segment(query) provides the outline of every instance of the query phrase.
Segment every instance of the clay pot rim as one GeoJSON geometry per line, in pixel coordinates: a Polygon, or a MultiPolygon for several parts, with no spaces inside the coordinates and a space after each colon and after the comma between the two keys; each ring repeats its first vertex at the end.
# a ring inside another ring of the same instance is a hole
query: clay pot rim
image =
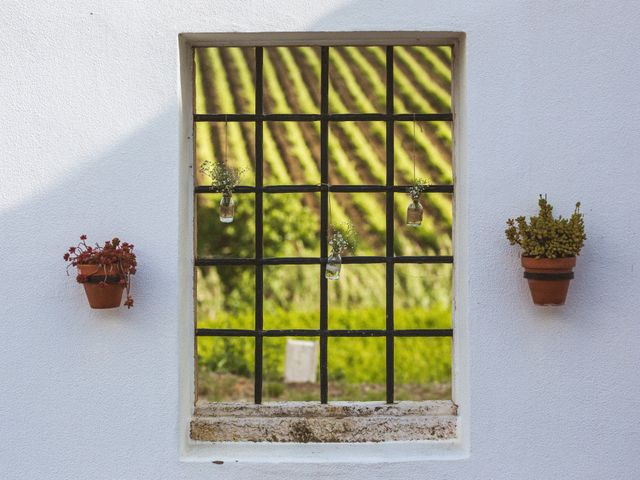
{"type": "Polygon", "coordinates": [[[558,270],[571,270],[576,264],[576,256],[555,258],[539,258],[522,255],[521,258],[521,263],[524,268],[558,270]]]}

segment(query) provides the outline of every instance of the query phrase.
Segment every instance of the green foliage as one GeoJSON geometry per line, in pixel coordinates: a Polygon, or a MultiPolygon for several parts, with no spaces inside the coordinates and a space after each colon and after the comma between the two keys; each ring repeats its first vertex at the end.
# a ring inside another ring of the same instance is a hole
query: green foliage
{"type": "MultiPolygon", "coordinates": [[[[264,251],[273,256],[302,256],[319,250],[318,228],[315,217],[309,214],[301,200],[302,194],[288,194],[265,196],[264,222],[263,241],[264,251]]],[[[211,205],[200,204],[197,210],[198,255],[209,257],[223,256],[227,257],[250,258],[255,255],[255,243],[254,200],[252,195],[238,194],[235,222],[224,225],[217,220],[219,195],[212,195],[214,200],[211,205]]],[[[253,268],[226,266],[201,269],[201,284],[198,290],[198,297],[202,306],[206,303],[204,299],[209,297],[205,292],[214,292],[213,312],[218,309],[235,312],[246,310],[252,303],[255,289],[255,280],[253,276],[253,268]]],[[[317,283],[317,278],[297,278],[289,276],[288,281],[284,281],[278,291],[284,294],[289,291],[295,300],[297,292],[308,291],[308,285],[317,283]]]]}
{"type": "MultiPolygon", "coordinates": [[[[209,48],[196,51],[196,107],[199,113],[248,113],[254,110],[253,62],[250,50],[209,48]]],[[[199,327],[254,329],[255,270],[253,266],[197,267],[197,314],[199,327]]],[[[395,271],[395,328],[451,328],[451,268],[443,265],[419,265],[398,265],[395,271]]],[[[264,328],[319,328],[319,266],[264,266],[264,328]]],[[[386,129],[384,122],[336,122],[328,137],[331,182],[343,184],[386,183],[384,148],[386,129]]],[[[263,195],[265,257],[319,256],[319,208],[312,194],[263,195]]],[[[278,113],[317,112],[318,106],[309,72],[319,78],[320,62],[317,49],[297,47],[266,49],[264,55],[265,108],[278,113]]],[[[384,265],[345,265],[340,281],[329,286],[329,323],[331,329],[385,328],[384,290],[386,285],[384,265]]],[[[384,49],[345,48],[332,50],[330,111],[376,111],[372,97],[385,104],[384,49]]],[[[320,135],[319,121],[304,129],[296,122],[265,122],[263,136],[265,184],[318,184],[321,175],[309,136],[320,135]]],[[[251,258],[255,255],[255,196],[234,192],[237,203],[235,222],[223,226],[218,220],[220,194],[199,195],[197,213],[197,250],[200,257],[228,257],[251,258]]],[[[450,62],[446,49],[429,48],[427,62],[419,61],[420,52],[409,51],[398,54],[398,81],[395,100],[396,111],[431,111],[449,106],[450,62]],[[433,78],[435,83],[413,78],[418,64],[422,79],[433,78]]],[[[431,381],[447,383],[451,375],[451,338],[397,338],[396,343],[397,382],[421,384],[431,381]]],[[[331,339],[329,354],[329,381],[361,382],[379,385],[385,380],[384,338],[331,339]]],[[[229,158],[224,154],[226,134],[219,123],[197,123],[196,146],[197,168],[205,161],[223,162],[248,170],[247,180],[252,178],[254,138],[252,130],[239,122],[228,123],[229,158]]],[[[451,195],[430,193],[423,198],[429,214],[419,232],[396,227],[393,240],[396,254],[413,255],[450,248],[451,195]]],[[[351,217],[360,236],[362,255],[372,254],[386,231],[384,195],[356,193],[332,195],[331,221],[339,224],[351,217]]],[[[218,377],[239,377],[250,385],[254,360],[254,338],[206,337],[198,338],[199,367],[218,377]]],[[[416,174],[444,184],[451,181],[451,125],[447,122],[431,122],[416,135],[415,148],[423,160],[417,164],[416,174]]],[[[267,396],[281,396],[286,338],[264,338],[264,385],[267,396]]],[[[407,183],[415,174],[410,152],[414,146],[402,142],[412,136],[413,122],[397,122],[395,184],[407,183]]],[[[405,195],[393,195],[396,220],[404,216],[407,201],[405,195]]]]}
{"type": "MultiPolygon", "coordinates": [[[[367,171],[381,183],[386,182],[386,169],[384,161],[376,151],[367,133],[368,129],[378,142],[384,143],[386,135],[386,128],[383,122],[372,122],[364,129],[361,124],[350,122],[338,122],[335,128],[340,129],[349,140],[350,146],[343,145],[335,135],[329,135],[329,148],[332,167],[347,184],[360,184],[364,183],[358,169],[354,167],[354,159],[366,166],[367,171]]],[[[353,74],[351,68],[358,69],[372,80],[370,87],[372,91],[380,94],[384,98],[386,91],[383,81],[377,82],[378,73],[361,54],[359,48],[349,47],[344,50],[353,56],[350,63],[343,59],[338,50],[332,50],[332,67],[343,81],[359,111],[375,111],[375,107],[353,74]]],[[[357,207],[369,221],[369,230],[384,238],[385,225],[383,212],[385,207],[369,194],[355,193],[350,196],[357,207]]],[[[419,237],[420,242],[437,251],[446,240],[441,238],[441,244],[436,242],[433,221],[427,216],[422,229],[413,233],[419,237]]],[[[399,141],[395,144],[396,166],[399,171],[414,176],[414,163],[399,141]]],[[[429,163],[433,164],[441,156],[421,130],[416,137],[418,148],[424,149],[429,163]]],[[[442,217],[440,221],[451,225],[450,210],[450,201],[442,203],[437,196],[429,196],[430,203],[442,217]]],[[[300,50],[316,73],[320,74],[320,62],[314,50],[304,46],[300,50]]],[[[328,95],[331,111],[349,111],[343,100],[337,93],[328,95]]],[[[395,239],[402,252],[409,252],[412,246],[405,236],[401,235],[395,239]]],[[[399,216],[403,216],[406,208],[403,199],[397,196],[394,203],[399,216]]],[[[412,128],[410,122],[398,122],[398,126],[408,132],[412,128]]],[[[287,66],[291,69],[296,69],[295,63],[290,60],[287,66]]],[[[373,51],[384,51],[377,47],[369,47],[373,51]]],[[[451,166],[447,163],[444,171],[451,171],[451,166]]],[[[443,182],[452,181],[449,174],[443,182]]],[[[303,89],[308,88],[302,84],[303,89]]]]}
{"type": "Polygon", "coordinates": [[[579,211],[580,205],[578,201],[574,212],[569,219],[560,217],[554,218],[552,213],[553,207],[548,203],[546,198],[541,195],[538,202],[540,210],[538,216],[531,216],[528,224],[524,216],[520,216],[514,219],[508,219],[505,234],[511,245],[519,244],[523,250],[523,255],[538,258],[559,258],[577,256],[582,248],[586,239],[583,216],[579,211]]]}
{"type": "MultiPolygon", "coordinates": [[[[445,63],[434,51],[434,47],[414,46],[416,47],[411,47],[411,51],[419,56],[423,62],[429,66],[429,68],[433,73],[435,78],[439,78],[440,82],[450,89],[451,85],[451,61],[450,57],[445,63]]],[[[451,48],[447,47],[450,53],[451,48]]]]}
{"type": "MultiPolygon", "coordinates": [[[[419,90],[417,89],[412,77],[407,76],[399,69],[394,69],[394,81],[401,98],[405,100],[408,112],[437,112],[438,108],[433,98],[422,96],[419,90]]],[[[438,138],[447,146],[452,146],[452,133],[449,125],[445,122],[429,122],[438,138]]],[[[386,60],[385,51],[378,49],[372,49],[371,53],[375,56],[377,61],[380,66],[386,66],[386,60]]],[[[398,103],[394,98],[394,105],[397,111],[401,111],[398,103]]]]}
{"type": "MultiPolygon", "coordinates": [[[[433,79],[423,75],[424,69],[423,63],[416,60],[409,52],[408,47],[395,47],[394,51],[396,58],[396,62],[403,64],[407,67],[412,77],[413,82],[422,88],[427,95],[427,97],[437,111],[451,111],[451,95],[450,91],[444,89],[437,84],[433,79]]],[[[422,47],[423,50],[428,47],[422,47]]],[[[413,48],[418,50],[418,47],[413,48]]]]}
{"type": "MultiPolygon", "coordinates": [[[[351,383],[383,383],[385,379],[385,365],[384,338],[330,338],[329,374],[332,380],[345,380],[351,383]]],[[[396,338],[396,362],[399,366],[398,370],[399,380],[405,383],[423,383],[427,382],[448,383],[451,378],[451,338],[396,338]]],[[[234,374],[249,377],[253,374],[254,348],[253,338],[220,337],[216,338],[206,337],[198,340],[198,362],[215,372],[234,374]]],[[[397,310],[396,315],[399,321],[406,325],[418,325],[422,328],[451,328],[451,309],[447,306],[441,306],[427,311],[420,309],[397,310]]],[[[383,308],[359,308],[355,310],[343,309],[331,309],[330,322],[332,329],[347,330],[374,324],[385,313],[383,308]]],[[[263,364],[265,381],[283,381],[286,338],[266,338],[263,345],[263,364]]],[[[265,324],[293,324],[302,329],[318,329],[317,312],[309,312],[277,310],[265,313],[265,324]]],[[[199,322],[199,327],[253,329],[255,319],[251,313],[237,316],[224,315],[214,321],[206,320],[199,322]]],[[[317,340],[317,338],[303,337],[308,340],[317,340]]]]}
{"type": "MultiPolygon", "coordinates": [[[[361,70],[363,74],[371,80],[369,86],[374,94],[382,98],[386,98],[386,89],[384,80],[363,54],[362,48],[348,47],[344,49],[345,55],[345,61],[341,61],[339,55],[335,55],[334,61],[337,67],[342,69],[339,74],[348,79],[350,63],[353,69],[361,70]]],[[[417,147],[422,151],[429,163],[429,167],[437,170],[439,174],[438,181],[444,183],[452,182],[451,165],[441,154],[435,143],[421,130],[416,136],[417,147]]],[[[408,152],[403,149],[399,141],[395,146],[396,154],[396,168],[409,178],[413,175],[413,163],[408,152]]],[[[361,111],[375,111],[366,93],[359,88],[351,92],[361,111]]],[[[372,122],[371,128],[374,134],[383,140],[386,136],[384,123],[372,122]]],[[[394,106],[397,111],[410,111],[404,103],[401,97],[396,95],[394,99],[394,106]]],[[[409,122],[397,122],[397,126],[408,135],[412,135],[413,125],[409,122]]],[[[451,128],[446,122],[436,122],[443,128],[451,128]]],[[[371,47],[366,50],[374,53],[379,49],[371,47]]],[[[412,94],[420,95],[417,91],[412,94]]]]}
{"type": "Polygon", "coordinates": [[[318,225],[313,215],[309,215],[309,211],[302,201],[302,194],[277,194],[264,197],[264,204],[263,221],[265,226],[263,234],[263,247],[268,256],[274,255],[285,256],[297,256],[309,251],[319,250],[318,225]]]}
{"type": "Polygon", "coordinates": [[[220,372],[225,372],[241,376],[250,377],[253,373],[253,349],[248,347],[246,340],[237,338],[227,337],[220,337],[213,348],[213,343],[207,346],[206,342],[200,342],[198,350],[199,364],[206,365],[211,371],[220,372]]]}

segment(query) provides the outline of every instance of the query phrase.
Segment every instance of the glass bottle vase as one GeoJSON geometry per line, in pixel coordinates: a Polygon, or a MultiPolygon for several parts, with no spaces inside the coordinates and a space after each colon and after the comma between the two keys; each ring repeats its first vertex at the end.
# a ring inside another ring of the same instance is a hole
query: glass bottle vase
{"type": "Polygon", "coordinates": [[[325,274],[325,277],[330,280],[336,280],[340,278],[341,264],[342,264],[341,260],[341,256],[336,252],[332,252],[330,256],[328,257],[325,274]]]}
{"type": "Polygon", "coordinates": [[[407,225],[413,227],[419,227],[422,222],[423,212],[423,208],[420,203],[418,199],[412,199],[412,200],[407,209],[407,225]]]}
{"type": "Polygon", "coordinates": [[[233,222],[235,211],[235,202],[231,195],[224,194],[222,198],[220,204],[220,209],[219,218],[222,223],[229,223],[233,222]]]}

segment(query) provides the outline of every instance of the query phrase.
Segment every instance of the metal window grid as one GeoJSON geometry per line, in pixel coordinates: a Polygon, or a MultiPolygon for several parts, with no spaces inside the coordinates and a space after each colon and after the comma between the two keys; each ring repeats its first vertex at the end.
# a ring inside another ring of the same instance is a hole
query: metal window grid
{"type": "MultiPolygon", "coordinates": [[[[263,47],[256,46],[255,51],[255,114],[193,114],[193,122],[255,122],[255,186],[237,186],[234,192],[255,194],[255,258],[195,258],[195,267],[226,265],[253,265],[255,269],[255,326],[254,330],[196,328],[196,336],[239,337],[255,337],[254,371],[254,400],[256,404],[262,403],[263,357],[263,337],[318,336],[320,343],[320,401],[324,404],[328,403],[328,337],[386,337],[386,403],[394,403],[394,337],[453,337],[453,329],[394,329],[394,265],[400,263],[453,263],[453,256],[395,256],[393,248],[394,236],[394,193],[408,192],[409,185],[394,185],[394,122],[399,121],[453,121],[453,113],[405,114],[394,113],[393,46],[386,46],[386,113],[331,114],[328,107],[329,73],[329,46],[321,46],[320,114],[264,114],[263,109],[263,47]],[[328,214],[329,192],[386,192],[386,256],[348,256],[343,258],[343,264],[365,264],[382,263],[386,265],[386,326],[385,330],[367,329],[337,330],[328,328],[328,281],[325,276],[328,253],[328,214]],[[320,191],[320,257],[287,257],[267,258],[263,257],[263,193],[300,193],[320,191]],[[328,162],[328,141],[329,123],[342,121],[386,121],[386,185],[329,185],[328,162]],[[320,264],[320,329],[304,329],[264,330],[263,325],[263,265],[305,265],[320,264]],[[263,125],[265,121],[320,122],[320,163],[321,185],[263,185],[263,125]]],[[[431,185],[424,193],[453,193],[454,185],[431,185]]],[[[220,191],[210,186],[195,186],[194,194],[216,193],[220,191]]]]}

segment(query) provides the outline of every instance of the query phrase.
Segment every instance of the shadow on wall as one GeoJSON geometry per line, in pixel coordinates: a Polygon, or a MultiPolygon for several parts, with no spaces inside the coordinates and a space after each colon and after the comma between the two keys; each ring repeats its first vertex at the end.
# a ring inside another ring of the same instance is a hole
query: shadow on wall
{"type": "MultiPolygon", "coordinates": [[[[22,460],[25,447],[44,432],[48,447],[39,453],[39,465],[47,465],[49,477],[59,468],[83,471],[96,469],[94,477],[112,466],[104,461],[73,463],[70,459],[93,458],[96,451],[109,452],[103,458],[130,458],[132,446],[158,425],[157,411],[168,431],[177,430],[178,367],[176,354],[177,278],[179,179],[189,179],[188,172],[180,172],[179,151],[179,115],[177,103],[135,129],[136,119],[123,120],[115,129],[130,131],[108,149],[88,156],[79,154],[72,140],[61,138],[55,148],[67,147],[68,157],[57,159],[73,165],[64,177],[38,189],[39,178],[24,186],[24,200],[0,210],[0,250],[3,280],[0,284],[0,334],[2,338],[0,381],[8,394],[0,403],[0,420],[9,437],[1,457],[11,457],[14,471],[33,478],[44,475],[24,473],[42,467],[22,460]],[[90,310],[82,288],[75,280],[75,272],[65,275],[64,251],[83,233],[89,234],[89,240],[102,242],[116,235],[136,245],[140,268],[133,279],[134,309],[90,310]]],[[[100,133],[95,127],[66,132],[67,138],[100,133]]],[[[167,445],[146,443],[150,458],[158,459],[157,449],[167,445]]],[[[64,121],[51,126],[59,136],[65,136],[64,121]]],[[[38,166],[38,171],[55,172],[55,168],[38,166]]],[[[26,155],[33,155],[26,141],[23,146],[26,155]]],[[[56,163],[54,155],[39,162],[56,163]]],[[[13,198],[0,196],[6,206],[13,198]]]]}
{"type": "MultiPolygon", "coordinates": [[[[145,318],[161,317],[168,314],[167,307],[173,307],[165,292],[176,290],[175,268],[179,226],[175,221],[178,215],[179,139],[176,129],[179,114],[176,106],[167,110],[107,150],[89,158],[78,157],[61,181],[54,182],[39,190],[34,185],[25,185],[25,189],[33,189],[33,194],[25,200],[0,212],[0,249],[3,259],[3,275],[8,281],[2,282],[2,327],[14,332],[21,325],[58,328],[73,316],[97,315],[110,318],[138,316],[143,310],[145,318]],[[133,290],[137,305],[130,311],[119,309],[96,312],[89,310],[82,289],[75,281],[75,271],[65,276],[65,263],[62,256],[68,246],[75,244],[82,233],[87,233],[91,242],[101,242],[117,236],[136,245],[140,268],[133,281],[133,290]]],[[[71,144],[67,147],[70,156],[76,157],[71,144]]],[[[63,126],[55,126],[61,135],[65,135],[63,126]]],[[[42,162],[55,162],[56,158],[42,158],[42,162]]]]}

